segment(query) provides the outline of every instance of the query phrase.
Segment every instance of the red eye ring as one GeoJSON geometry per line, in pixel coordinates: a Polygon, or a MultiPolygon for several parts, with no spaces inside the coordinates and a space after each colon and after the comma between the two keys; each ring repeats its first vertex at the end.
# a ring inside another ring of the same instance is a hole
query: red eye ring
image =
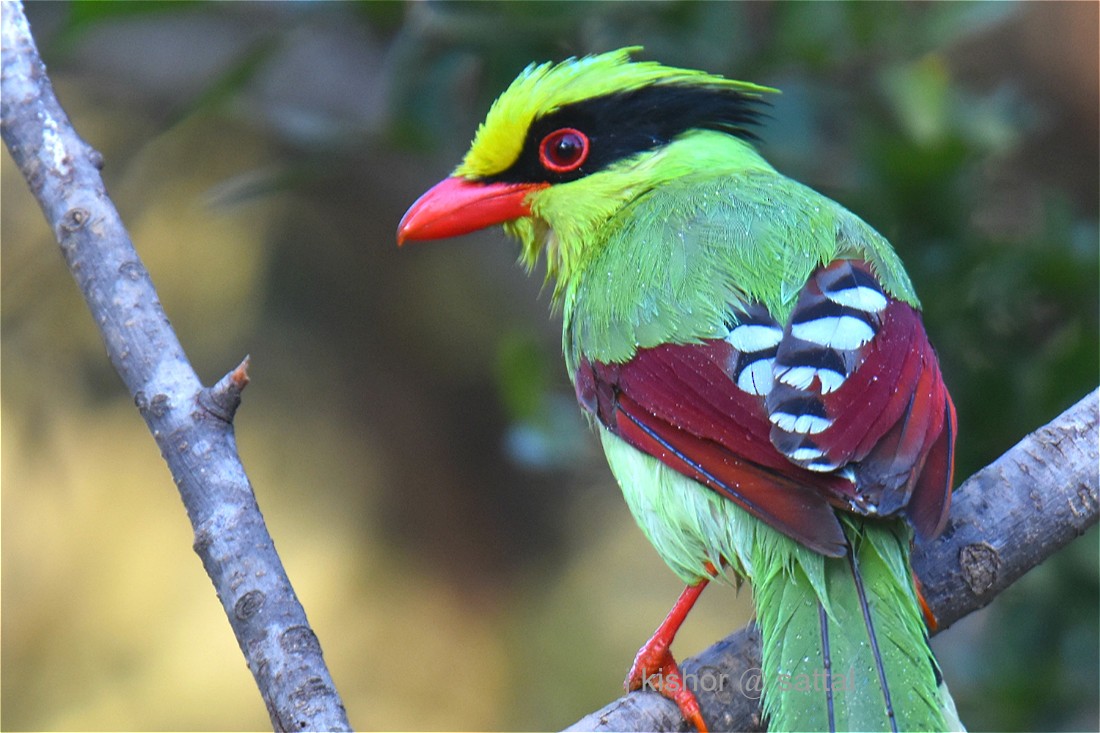
{"type": "Polygon", "coordinates": [[[576,170],[586,161],[589,154],[589,138],[582,132],[573,128],[562,128],[548,134],[539,145],[539,158],[541,163],[547,170],[557,173],[568,173],[576,170]]]}

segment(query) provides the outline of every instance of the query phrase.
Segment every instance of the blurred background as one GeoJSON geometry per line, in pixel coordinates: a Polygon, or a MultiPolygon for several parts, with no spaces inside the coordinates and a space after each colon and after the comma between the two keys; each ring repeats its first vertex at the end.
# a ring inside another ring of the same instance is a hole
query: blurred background
{"type": "MultiPolygon", "coordinates": [[[[638,532],[578,411],[560,359],[560,326],[541,278],[514,266],[518,250],[497,231],[396,250],[393,231],[406,206],[457,163],[490,102],[527,63],[641,44],[644,57],[780,87],[762,136],[765,153],[779,169],[848,205],[895,242],[915,282],[959,412],[958,477],[965,478],[1096,387],[1098,375],[1098,4],[964,3],[85,3],[29,4],[27,12],[58,94],[80,133],[106,156],[106,181],[197,371],[210,384],[250,353],[252,381],[236,423],[241,452],[279,550],[321,642],[353,724],[362,729],[558,729],[614,698],[635,652],[666,612],[681,587],[638,532]]],[[[38,209],[7,155],[2,155],[2,718],[4,730],[266,729],[268,717],[192,544],[190,528],[168,472],[119,380],[38,209]]],[[[1098,555],[1095,529],[996,600],[934,640],[961,713],[971,730],[1096,730],[1098,723],[1098,555]]],[[[748,592],[714,587],[685,626],[674,652],[690,656],[744,623],[751,613],[748,592]]]]}

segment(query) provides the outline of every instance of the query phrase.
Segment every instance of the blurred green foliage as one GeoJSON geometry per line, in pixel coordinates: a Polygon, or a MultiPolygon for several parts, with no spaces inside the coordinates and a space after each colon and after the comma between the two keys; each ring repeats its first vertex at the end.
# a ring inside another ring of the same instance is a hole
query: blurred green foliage
{"type": "MultiPolygon", "coordinates": [[[[910,270],[959,412],[958,477],[964,478],[1095,387],[1100,369],[1096,5],[995,3],[423,2],[196,4],[84,2],[27,7],[55,83],[78,128],[108,155],[107,181],[199,371],[211,381],[249,350],[255,377],[238,424],[247,465],[353,715],[370,727],[547,728],[565,725],[613,696],[630,657],[674,597],[677,585],[633,529],[581,418],[560,364],[558,320],[547,317],[540,272],[526,280],[497,234],[396,253],[392,233],[405,205],[454,166],[492,100],[527,63],[631,45],[645,45],[644,56],[780,87],[762,134],[764,153],[779,169],[846,204],[892,240],[910,270]],[[423,710],[425,690],[443,688],[438,714],[423,710]],[[393,661],[385,675],[370,666],[379,657],[393,661]]],[[[179,705],[133,681],[167,673],[185,641],[132,640],[94,625],[64,637],[66,617],[41,611],[63,589],[42,585],[82,546],[98,546],[141,519],[132,515],[103,537],[86,530],[45,556],[37,523],[110,519],[111,474],[79,435],[125,402],[56,257],[35,210],[6,166],[3,197],[4,521],[4,728],[263,726],[262,710],[148,718],[179,705]],[[48,638],[89,645],[116,634],[128,652],[102,680],[93,662],[75,666],[48,638]],[[40,465],[61,449],[75,476],[104,473],[101,483],[54,476],[40,465]],[[168,649],[151,670],[139,661],[152,646],[168,649]],[[119,713],[135,695],[151,697],[150,707],[119,713]],[[50,501],[49,514],[12,513],[50,501]]],[[[962,716],[972,730],[1097,728],[1097,543],[1095,530],[944,637],[939,650],[962,716]]],[[[677,650],[687,654],[744,621],[747,599],[714,591],[686,629],[677,650]]],[[[136,417],[129,433],[111,426],[114,441],[144,442],[136,417]]],[[[165,557],[160,576],[189,561],[183,551],[165,557]]],[[[129,577],[122,567],[103,572],[103,588],[129,577]]],[[[227,635],[209,602],[211,632],[227,635]]],[[[154,466],[144,481],[168,483],[154,466]]]]}

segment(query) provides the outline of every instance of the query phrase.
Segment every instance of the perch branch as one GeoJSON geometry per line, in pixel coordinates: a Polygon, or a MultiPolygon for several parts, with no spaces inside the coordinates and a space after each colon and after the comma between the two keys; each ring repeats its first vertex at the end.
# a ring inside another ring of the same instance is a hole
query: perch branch
{"type": "MultiPolygon", "coordinates": [[[[940,630],[987,604],[1012,583],[1097,523],[1100,504],[1098,497],[1098,405],[1100,390],[1091,393],[1051,422],[1030,435],[956,489],[947,528],[935,541],[916,547],[912,561],[940,630]]],[[[699,681],[695,688],[704,716],[713,730],[763,731],[759,706],[760,674],[760,636],[752,623],[682,664],[684,674],[699,681]]],[[[653,691],[630,693],[576,722],[567,731],[688,731],[675,704],[653,691]]]]}
{"type": "Polygon", "coordinates": [[[0,133],[8,149],[42,209],[102,335],[110,360],[124,381],[167,462],[193,526],[194,547],[212,581],[277,730],[350,730],[346,712],[322,658],[320,645],[293,590],[267,530],[237,453],[232,420],[247,380],[247,359],[211,389],[204,388],[189,362],[161,306],[149,274],[137,254],[99,174],[103,157],[79,138],[55,96],[19,1],[2,1],[2,29],[0,133]]]}

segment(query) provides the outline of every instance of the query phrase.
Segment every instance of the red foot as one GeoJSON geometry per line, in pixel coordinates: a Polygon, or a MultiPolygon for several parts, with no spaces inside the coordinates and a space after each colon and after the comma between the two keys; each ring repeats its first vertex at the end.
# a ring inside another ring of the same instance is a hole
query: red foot
{"type": "Polygon", "coordinates": [[[708,729],[702,716],[699,704],[694,694],[684,683],[683,677],[670,649],[670,645],[688,613],[709,581],[705,580],[685,589],[666,618],[658,628],[652,637],[639,651],[625,681],[625,687],[629,691],[648,689],[657,691],[677,704],[685,720],[695,726],[699,733],[708,733],[708,729]]]}
{"type": "Polygon", "coordinates": [[[685,720],[695,726],[699,733],[708,733],[708,729],[702,717],[700,707],[694,693],[684,684],[681,672],[668,647],[663,645],[656,635],[640,649],[625,682],[625,686],[628,691],[647,689],[656,691],[675,702],[685,720]]]}

